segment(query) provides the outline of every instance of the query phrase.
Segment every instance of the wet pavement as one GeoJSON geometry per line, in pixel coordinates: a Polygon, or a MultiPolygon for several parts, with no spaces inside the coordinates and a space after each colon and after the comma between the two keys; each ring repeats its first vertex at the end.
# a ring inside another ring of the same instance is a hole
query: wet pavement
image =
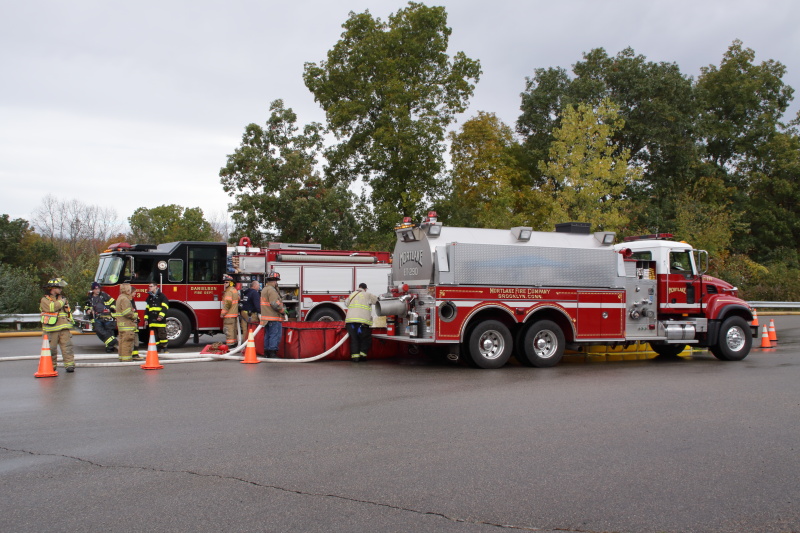
{"type": "MultiPolygon", "coordinates": [[[[435,363],[421,356],[387,361],[247,365],[232,361],[174,364],[148,371],[133,367],[84,368],[53,378],[34,379],[38,360],[0,361],[0,482],[0,531],[281,531],[324,532],[391,531],[492,532],[501,530],[602,532],[800,531],[800,317],[774,316],[780,343],[774,350],[755,349],[743,362],[720,362],[705,352],[678,359],[563,364],[549,370],[512,366],[492,371],[435,363]]],[[[0,338],[0,358],[39,354],[40,338],[0,338]]],[[[78,353],[104,354],[95,336],[74,337],[78,353]]],[[[180,352],[199,352],[191,343],[180,352]]]]}

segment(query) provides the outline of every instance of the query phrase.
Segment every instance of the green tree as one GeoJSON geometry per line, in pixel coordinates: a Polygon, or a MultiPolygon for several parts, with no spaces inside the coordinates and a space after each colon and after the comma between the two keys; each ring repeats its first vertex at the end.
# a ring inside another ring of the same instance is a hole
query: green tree
{"type": "Polygon", "coordinates": [[[707,159],[719,167],[729,169],[731,175],[746,173],[759,148],[783,128],[781,120],[793,97],[794,90],[782,81],[787,68],[779,62],[771,60],[763,62],[759,65],[754,64],[755,53],[752,49],[744,48],[741,41],[737,40],[727,50],[719,67],[712,65],[702,68],[697,85],[704,110],[700,120],[705,141],[707,159]]]}
{"type": "Polygon", "coordinates": [[[131,230],[131,240],[141,243],[158,244],[183,240],[190,241],[216,241],[220,237],[214,233],[209,222],[204,219],[202,209],[198,207],[192,208],[186,208],[174,204],[147,209],[143,207],[137,208],[128,220],[131,230]]]}
{"type": "Polygon", "coordinates": [[[34,313],[39,311],[38,303],[43,293],[40,287],[42,283],[40,276],[32,269],[13,266],[5,263],[0,263],[0,314],[23,313],[34,313]]]}
{"type": "Polygon", "coordinates": [[[58,252],[52,244],[44,240],[35,232],[33,227],[25,219],[18,219],[10,220],[9,215],[3,214],[0,218],[0,262],[14,267],[27,268],[31,267],[35,270],[40,270],[48,264],[55,262],[58,257],[58,252]]]}
{"type": "Polygon", "coordinates": [[[800,138],[793,130],[775,134],[759,148],[757,159],[748,174],[748,180],[752,182],[747,195],[748,209],[736,211],[747,215],[750,231],[737,233],[739,237],[740,248],[748,250],[752,259],[765,264],[774,263],[785,263],[793,268],[800,268],[800,180],[800,138]]]}
{"type": "Polygon", "coordinates": [[[297,118],[291,108],[285,108],[282,100],[275,100],[270,107],[271,113],[265,128],[253,123],[246,127],[241,146],[229,156],[226,166],[219,171],[224,191],[236,199],[229,207],[235,225],[234,236],[249,236],[254,243],[263,244],[270,240],[289,242],[318,243],[331,248],[347,248],[352,244],[356,227],[351,208],[354,198],[345,185],[330,177],[322,177],[316,167],[318,157],[322,148],[322,126],[315,122],[304,127],[302,133],[296,124],[297,118]]]}
{"type": "Polygon", "coordinates": [[[466,121],[459,132],[450,132],[451,150],[451,184],[448,201],[442,201],[442,213],[450,225],[504,228],[520,225],[535,225],[533,218],[542,211],[535,202],[542,197],[533,191],[517,159],[519,148],[510,127],[498,119],[494,113],[479,112],[478,116],[466,121]]]}
{"type": "Polygon", "coordinates": [[[733,235],[738,232],[746,230],[747,225],[742,222],[742,214],[730,208],[730,202],[720,201],[731,196],[731,191],[727,190],[723,180],[713,177],[705,177],[697,180],[689,190],[683,191],[677,195],[675,220],[675,231],[677,238],[687,241],[697,248],[707,250],[713,257],[724,257],[728,254],[733,235]]]}
{"type": "Polygon", "coordinates": [[[704,109],[699,122],[705,149],[706,173],[722,179],[730,193],[723,201],[729,202],[731,211],[748,214],[751,230],[735,232],[730,246],[735,253],[753,253],[753,258],[760,261],[786,260],[798,264],[797,250],[800,234],[800,191],[796,178],[800,169],[797,132],[781,122],[793,96],[793,89],[782,81],[787,67],[771,59],[755,65],[755,52],[736,40],[727,50],[719,67],[711,65],[702,69],[697,83],[698,95],[704,109]]]}
{"type": "Polygon", "coordinates": [[[369,185],[377,232],[388,241],[393,237],[391,229],[402,216],[420,217],[439,183],[437,178],[443,166],[445,130],[456,114],[464,111],[481,73],[479,62],[458,51],[452,58],[446,54],[451,31],[444,7],[430,7],[410,1],[407,7],[390,16],[387,23],[373,17],[368,11],[350,14],[341,37],[321,63],[306,63],[304,73],[305,84],[325,111],[329,128],[340,142],[327,152],[329,173],[351,182],[359,178],[369,185]]]}
{"type": "Polygon", "coordinates": [[[549,160],[540,163],[540,171],[548,180],[541,190],[552,199],[545,227],[551,227],[557,223],[569,221],[590,222],[597,230],[620,230],[628,221],[625,211],[626,201],[623,194],[627,186],[641,175],[641,169],[628,167],[629,149],[619,149],[611,139],[625,125],[616,106],[606,99],[595,108],[585,104],[566,108],[561,118],[561,126],[553,131],[554,141],[550,146],[549,160]]]}
{"type": "Polygon", "coordinates": [[[642,170],[641,177],[629,183],[625,194],[644,208],[630,210],[634,225],[644,227],[663,226],[665,221],[674,219],[674,192],[689,188],[695,176],[699,155],[695,131],[698,112],[698,105],[691,78],[682,74],[675,63],[651,63],[628,47],[612,58],[600,47],[585,54],[573,67],[572,77],[562,68],[536,69],[534,77],[526,79],[526,90],[522,93],[521,114],[517,123],[517,131],[524,136],[533,183],[538,184],[538,163],[546,158],[554,140],[552,134],[559,126],[563,110],[583,102],[595,107],[606,98],[618,106],[624,127],[614,133],[614,143],[630,152],[630,163],[642,170]]]}

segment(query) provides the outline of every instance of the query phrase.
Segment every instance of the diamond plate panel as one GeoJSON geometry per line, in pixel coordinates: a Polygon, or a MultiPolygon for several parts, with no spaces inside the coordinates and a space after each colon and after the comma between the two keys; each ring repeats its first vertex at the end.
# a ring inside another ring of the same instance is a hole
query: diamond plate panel
{"type": "Polygon", "coordinates": [[[466,244],[457,244],[452,247],[455,284],[518,286],[575,287],[623,287],[625,282],[616,275],[617,254],[610,248],[592,249],[538,247],[521,247],[494,245],[466,244]]]}

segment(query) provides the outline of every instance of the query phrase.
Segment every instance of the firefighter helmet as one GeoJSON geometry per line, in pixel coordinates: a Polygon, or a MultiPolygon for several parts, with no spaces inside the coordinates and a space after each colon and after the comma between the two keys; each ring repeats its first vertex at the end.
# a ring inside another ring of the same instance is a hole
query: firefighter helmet
{"type": "Polygon", "coordinates": [[[275,271],[272,271],[268,274],[267,281],[278,281],[281,279],[279,273],[275,271]]]}
{"type": "Polygon", "coordinates": [[[233,277],[228,274],[224,274],[223,277],[223,282],[229,282],[233,283],[234,281],[233,277]]]}
{"type": "Polygon", "coordinates": [[[49,280],[48,281],[44,287],[47,288],[57,287],[62,288],[68,285],[67,282],[60,278],[53,278],[49,280]]]}

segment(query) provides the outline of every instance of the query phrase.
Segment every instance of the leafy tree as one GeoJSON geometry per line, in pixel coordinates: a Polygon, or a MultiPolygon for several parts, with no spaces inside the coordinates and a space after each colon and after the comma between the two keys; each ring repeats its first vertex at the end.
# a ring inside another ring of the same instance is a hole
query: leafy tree
{"type": "Polygon", "coordinates": [[[25,268],[32,267],[36,270],[41,268],[57,259],[57,251],[53,245],[43,240],[39,235],[35,233],[33,228],[25,219],[18,219],[10,220],[9,215],[5,214],[0,217],[0,263],[4,263],[10,266],[25,268]]]}
{"type": "Polygon", "coordinates": [[[683,75],[675,63],[655,63],[627,48],[613,57],[608,56],[604,49],[598,48],[584,54],[583,60],[573,66],[573,78],[562,68],[536,69],[534,77],[526,79],[526,90],[522,95],[521,114],[517,123],[517,131],[523,135],[528,153],[532,178],[536,185],[539,162],[545,159],[554,140],[552,133],[559,125],[563,110],[583,102],[595,107],[606,98],[618,106],[624,127],[614,133],[614,141],[620,148],[629,150],[631,164],[642,169],[641,177],[627,184],[626,195],[647,209],[629,210],[636,226],[657,226],[674,218],[674,192],[686,189],[692,182],[699,158],[695,135],[698,106],[691,78],[683,75]]]}
{"type": "Polygon", "coordinates": [[[676,206],[675,230],[677,237],[690,243],[695,247],[707,250],[711,256],[722,257],[727,256],[734,233],[747,230],[747,224],[742,221],[742,214],[730,208],[730,204],[720,200],[731,197],[731,192],[726,189],[723,180],[713,177],[705,177],[697,180],[689,190],[681,192],[677,197],[676,206]]]}
{"type": "Polygon", "coordinates": [[[492,113],[479,112],[478,116],[466,121],[459,132],[450,132],[451,147],[452,181],[448,201],[442,203],[444,214],[450,225],[504,228],[520,225],[534,225],[533,217],[542,210],[535,203],[543,197],[535,194],[518,162],[518,145],[514,139],[512,130],[492,113]]]}
{"type": "Polygon", "coordinates": [[[19,267],[4,263],[0,263],[0,314],[23,313],[34,313],[39,311],[38,303],[43,292],[40,288],[42,281],[33,269],[19,267]]]}
{"type": "Polygon", "coordinates": [[[704,110],[701,117],[702,131],[705,138],[706,158],[719,167],[727,168],[733,174],[746,170],[759,149],[779,131],[782,125],[780,121],[793,97],[793,89],[783,83],[782,78],[786,72],[786,67],[779,62],[769,60],[758,65],[752,64],[756,54],[752,49],[744,48],[741,41],[737,40],[727,50],[719,67],[712,65],[702,68],[697,84],[704,110]]]}
{"type": "Polygon", "coordinates": [[[566,107],[561,118],[561,126],[553,131],[554,141],[551,145],[548,161],[540,163],[540,171],[548,180],[541,190],[551,198],[546,227],[551,227],[557,223],[569,221],[591,222],[595,228],[605,230],[618,230],[628,222],[624,210],[626,201],[623,196],[626,186],[639,177],[642,170],[628,167],[629,150],[620,148],[613,143],[612,137],[625,125],[615,105],[605,99],[594,109],[587,104],[579,104],[576,108],[566,107]]]}
{"type": "Polygon", "coordinates": [[[748,250],[752,259],[766,264],[780,262],[795,268],[800,268],[800,183],[800,137],[793,131],[774,134],[769,141],[763,144],[758,151],[757,163],[748,174],[748,179],[752,182],[748,189],[747,199],[748,209],[736,211],[747,215],[750,231],[737,233],[740,248],[748,250]]]}
{"type": "Polygon", "coordinates": [[[360,177],[371,190],[371,200],[377,224],[376,230],[390,241],[394,224],[403,216],[419,217],[425,211],[426,203],[439,184],[436,178],[443,166],[445,129],[454,119],[454,115],[464,111],[481,73],[479,62],[458,51],[452,58],[446,54],[450,35],[445,8],[410,2],[407,7],[390,16],[387,23],[375,18],[368,12],[350,14],[341,37],[320,64],[305,63],[304,81],[326,113],[329,128],[340,142],[327,152],[329,173],[351,182],[360,177]]]}
{"type": "Polygon", "coordinates": [[[270,240],[280,240],[286,242],[319,243],[326,247],[349,247],[352,243],[355,231],[355,220],[351,212],[353,197],[345,185],[330,177],[322,177],[316,167],[319,154],[322,148],[322,126],[317,123],[306,125],[301,133],[296,123],[297,117],[291,108],[285,108],[282,100],[275,100],[270,107],[271,114],[265,128],[251,123],[246,127],[241,146],[228,158],[227,165],[220,170],[221,182],[226,193],[235,198],[235,202],[229,206],[235,226],[234,234],[250,237],[254,243],[264,243],[270,240]]]}
{"type": "Polygon", "coordinates": [[[159,206],[151,209],[141,207],[136,209],[128,220],[131,230],[131,239],[136,242],[143,243],[157,244],[182,240],[193,241],[212,241],[219,240],[219,236],[214,234],[210,224],[204,219],[202,209],[198,207],[192,208],[186,208],[172,204],[159,206]]]}
{"type": "Polygon", "coordinates": [[[708,174],[713,173],[724,181],[731,194],[726,198],[735,212],[747,213],[751,231],[735,232],[730,246],[737,253],[753,253],[753,258],[762,261],[786,260],[798,264],[797,250],[800,234],[799,186],[796,178],[800,169],[797,132],[780,122],[793,97],[793,89],[782,81],[787,67],[773,60],[754,64],[755,52],[736,40],[727,50],[719,67],[711,65],[702,69],[696,87],[703,106],[700,124],[705,150],[705,160],[708,174]]]}

